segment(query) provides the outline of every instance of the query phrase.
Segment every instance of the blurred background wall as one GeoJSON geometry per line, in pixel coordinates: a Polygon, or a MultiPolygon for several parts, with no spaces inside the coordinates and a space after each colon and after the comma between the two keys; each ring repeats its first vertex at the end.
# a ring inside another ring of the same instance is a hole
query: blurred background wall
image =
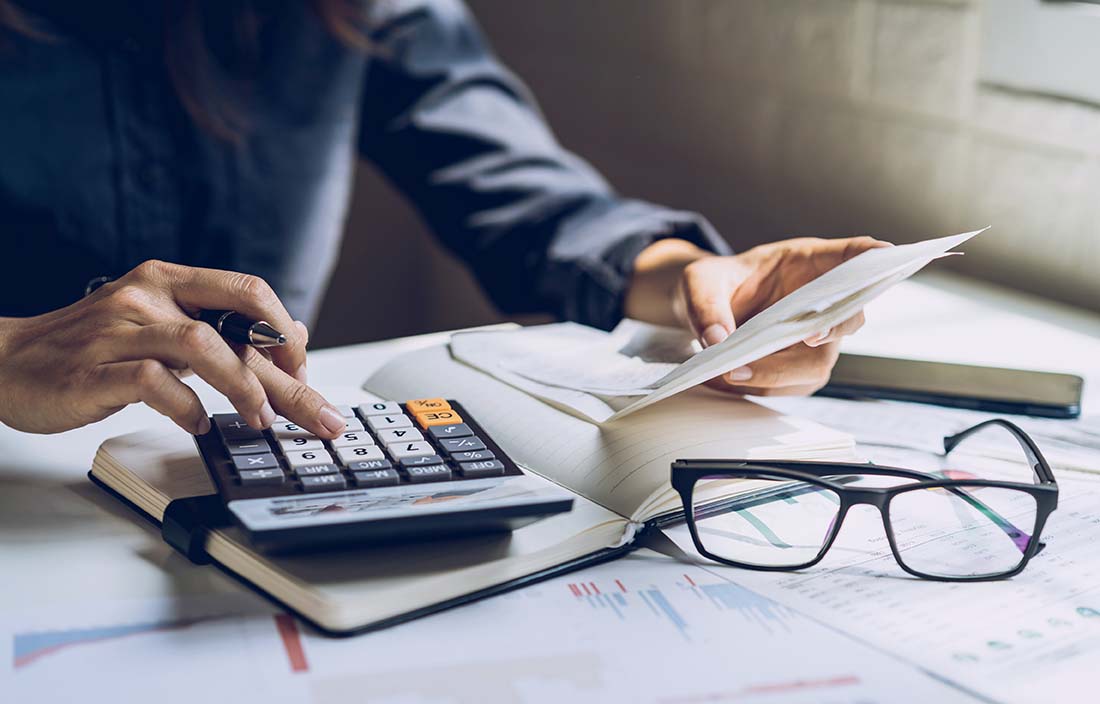
{"type": "MultiPolygon", "coordinates": [[[[1054,99],[982,84],[978,77],[982,0],[469,0],[501,57],[529,83],[562,142],[594,163],[622,193],[704,213],[737,248],[792,235],[868,233],[899,242],[993,225],[994,229],[967,246],[968,254],[947,264],[971,274],[1093,308],[1100,307],[1100,110],[1075,101],[1054,99]]],[[[437,249],[415,216],[365,164],[360,170],[342,259],[313,337],[318,347],[493,321],[498,317],[459,265],[437,249]],[[379,303],[379,290],[394,291],[393,302],[379,303]]]]}

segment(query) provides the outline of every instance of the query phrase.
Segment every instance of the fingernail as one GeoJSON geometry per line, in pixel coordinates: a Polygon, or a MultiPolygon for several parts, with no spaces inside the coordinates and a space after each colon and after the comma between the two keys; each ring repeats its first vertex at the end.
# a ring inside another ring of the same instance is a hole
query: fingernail
{"type": "Polygon", "coordinates": [[[721,342],[729,336],[728,332],[721,324],[713,324],[705,329],[702,336],[702,340],[704,347],[709,347],[717,344],[721,342]]]}
{"type": "Polygon", "coordinates": [[[730,381],[735,382],[746,381],[752,378],[753,372],[751,368],[746,366],[737,368],[728,373],[727,377],[730,381]]]}
{"type": "Polygon", "coordinates": [[[209,418],[203,416],[198,423],[197,428],[196,435],[204,435],[209,432],[211,428],[211,424],[209,418]]]}
{"type": "Polygon", "coordinates": [[[269,427],[276,420],[276,415],[269,402],[265,400],[260,410],[260,419],[261,425],[265,428],[269,427]]]}
{"type": "Polygon", "coordinates": [[[804,341],[805,344],[811,347],[817,346],[823,342],[827,335],[823,333],[819,333],[806,338],[804,341]]]}
{"type": "Polygon", "coordinates": [[[319,418],[323,426],[330,432],[337,433],[343,430],[346,426],[346,422],[342,415],[335,409],[329,406],[323,406],[319,413],[319,418]]]}
{"type": "Polygon", "coordinates": [[[303,384],[308,384],[308,375],[306,365],[304,362],[296,371],[294,374],[294,378],[298,381],[303,384]]]}

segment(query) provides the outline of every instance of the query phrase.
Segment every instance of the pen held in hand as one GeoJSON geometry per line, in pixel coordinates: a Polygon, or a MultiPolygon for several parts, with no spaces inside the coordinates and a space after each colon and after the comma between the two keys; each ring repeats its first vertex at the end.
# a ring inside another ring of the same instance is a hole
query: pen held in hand
{"type": "Polygon", "coordinates": [[[256,321],[235,311],[217,310],[203,310],[198,314],[198,319],[209,324],[223,337],[230,342],[262,348],[286,345],[287,340],[286,336],[275,329],[265,321],[256,321]]]}

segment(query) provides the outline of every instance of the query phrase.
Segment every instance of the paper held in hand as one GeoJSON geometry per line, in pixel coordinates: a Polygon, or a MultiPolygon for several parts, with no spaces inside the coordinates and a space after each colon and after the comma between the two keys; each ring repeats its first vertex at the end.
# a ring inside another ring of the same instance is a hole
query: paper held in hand
{"type": "Polygon", "coordinates": [[[835,326],[854,315],[874,298],[984,230],[864,252],[813,280],[741,324],[725,341],[701,351],[684,333],[629,321],[610,334],[571,323],[533,327],[515,331],[459,333],[452,337],[451,348],[454,357],[563,410],[598,423],[612,421],[741,366],[746,365],[835,326]]]}

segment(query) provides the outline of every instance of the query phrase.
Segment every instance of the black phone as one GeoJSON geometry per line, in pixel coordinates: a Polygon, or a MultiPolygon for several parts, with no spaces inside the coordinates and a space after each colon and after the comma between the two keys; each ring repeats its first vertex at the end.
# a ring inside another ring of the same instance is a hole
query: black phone
{"type": "Polygon", "coordinates": [[[1080,414],[1083,379],[1076,375],[848,354],[841,354],[828,384],[816,395],[843,398],[874,398],[915,402],[993,412],[1057,418],[1077,418],[1080,414]]]}

